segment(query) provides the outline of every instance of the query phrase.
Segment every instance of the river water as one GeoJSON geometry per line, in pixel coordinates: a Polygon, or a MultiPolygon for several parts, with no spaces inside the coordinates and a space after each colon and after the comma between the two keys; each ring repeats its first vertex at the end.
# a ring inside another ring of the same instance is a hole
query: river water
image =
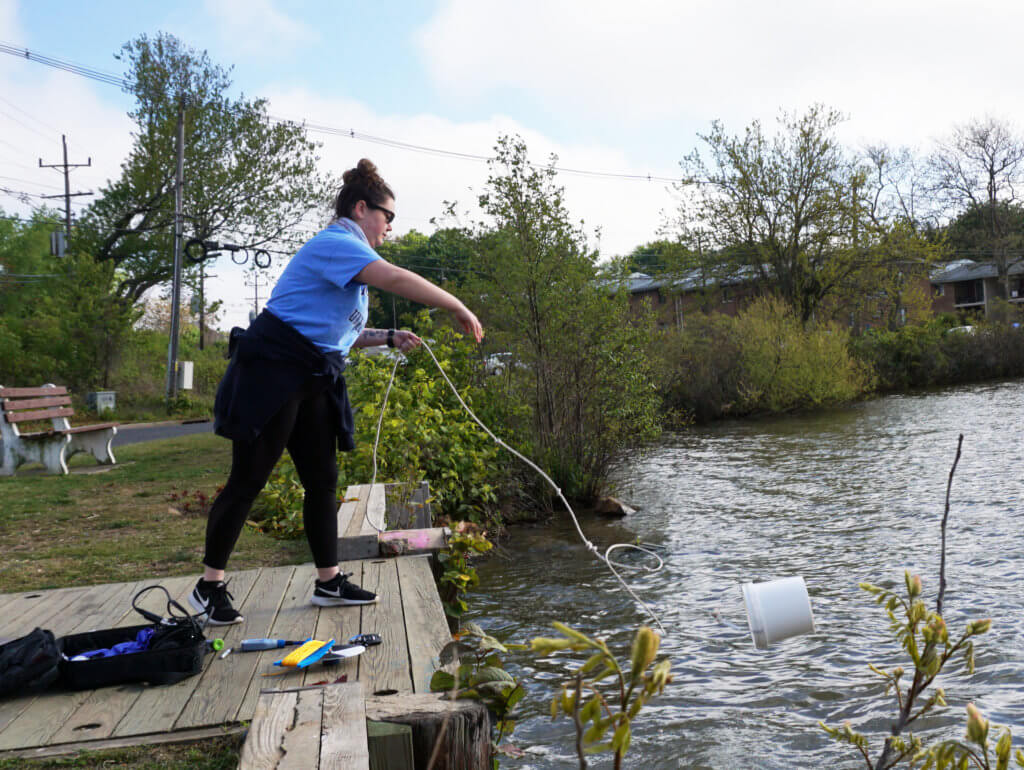
{"type": "MultiPolygon", "coordinates": [[[[674,680],[636,720],[625,766],[651,768],[864,768],[855,749],[833,743],[816,722],[850,723],[871,736],[875,758],[896,708],[866,664],[909,666],[909,660],[890,634],[885,614],[857,584],[864,580],[902,589],[904,567],[922,575],[928,607],[933,609],[938,585],[941,523],[946,486],[960,432],[964,435],[963,454],[954,478],[949,517],[944,615],[952,633],[961,631],[968,619],[993,617],[993,631],[977,638],[977,672],[971,677],[951,663],[940,678],[951,707],[917,724],[930,736],[962,737],[966,703],[973,700],[990,720],[1013,728],[1015,747],[1024,744],[1024,383],[1018,380],[883,398],[820,414],[718,424],[668,436],[618,469],[620,496],[640,511],[624,520],[585,519],[583,530],[599,547],[638,539],[662,549],[666,567],[656,574],[635,570],[626,577],[668,629],[660,650],[671,657],[674,680]],[[748,636],[715,620],[714,612],[745,628],[740,583],[798,575],[806,579],[818,630],[758,652],[748,636]]],[[[628,646],[637,625],[649,621],[642,608],[619,588],[607,568],[584,550],[565,513],[550,526],[519,529],[480,570],[481,585],[470,598],[471,618],[506,642],[555,635],[549,625],[555,619],[607,640],[628,665],[628,646]]],[[[503,768],[577,768],[571,722],[548,717],[549,702],[570,669],[565,653],[537,661],[517,652],[509,669],[522,678],[529,694],[512,741],[528,751],[523,760],[502,759],[503,768]]],[[[610,760],[592,757],[590,767],[611,767],[610,760]]],[[[617,560],[643,562],[619,550],[617,560]]]]}

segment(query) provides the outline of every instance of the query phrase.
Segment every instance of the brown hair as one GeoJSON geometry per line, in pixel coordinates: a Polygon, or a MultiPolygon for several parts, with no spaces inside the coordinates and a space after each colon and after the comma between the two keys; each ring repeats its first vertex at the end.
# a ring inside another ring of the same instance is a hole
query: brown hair
{"type": "Polygon", "coordinates": [[[364,158],[358,161],[357,166],[344,172],[343,177],[343,185],[338,193],[335,203],[335,217],[350,217],[355,205],[361,200],[377,205],[381,204],[388,198],[395,198],[394,193],[377,172],[377,167],[369,160],[364,158]]]}

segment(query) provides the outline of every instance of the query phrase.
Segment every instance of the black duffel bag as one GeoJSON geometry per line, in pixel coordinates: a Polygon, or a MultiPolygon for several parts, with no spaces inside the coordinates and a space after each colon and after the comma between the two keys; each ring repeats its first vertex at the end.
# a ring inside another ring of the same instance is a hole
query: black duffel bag
{"type": "Polygon", "coordinates": [[[60,665],[60,684],[71,689],[88,689],[127,683],[172,684],[199,673],[208,647],[198,616],[191,615],[177,602],[172,599],[163,586],[155,585],[143,589],[133,598],[132,607],[150,623],[141,625],[95,631],[60,637],[57,643],[63,655],[60,665]],[[111,648],[118,644],[135,641],[140,631],[152,629],[146,650],[74,661],[75,656],[91,651],[111,648]],[[153,589],[162,589],[167,596],[167,617],[162,617],[137,606],[138,597],[153,589]]]}

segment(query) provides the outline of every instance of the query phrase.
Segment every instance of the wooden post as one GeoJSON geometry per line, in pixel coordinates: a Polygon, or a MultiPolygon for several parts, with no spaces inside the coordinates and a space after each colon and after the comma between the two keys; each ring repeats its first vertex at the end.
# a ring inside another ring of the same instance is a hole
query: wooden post
{"type": "Polygon", "coordinates": [[[365,701],[367,718],[374,721],[382,721],[408,725],[412,730],[413,750],[416,770],[426,770],[428,766],[435,770],[490,770],[491,725],[488,709],[479,702],[469,700],[443,701],[438,694],[425,693],[416,695],[404,694],[393,696],[368,696],[365,701]]]}
{"type": "Polygon", "coordinates": [[[367,720],[367,727],[370,770],[414,770],[412,728],[407,725],[367,720]]]}

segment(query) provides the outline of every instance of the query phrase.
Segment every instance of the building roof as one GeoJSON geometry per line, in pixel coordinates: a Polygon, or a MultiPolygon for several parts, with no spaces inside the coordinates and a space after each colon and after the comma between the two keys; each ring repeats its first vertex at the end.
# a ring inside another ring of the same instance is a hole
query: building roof
{"type": "MultiPolygon", "coordinates": [[[[998,271],[994,262],[975,262],[971,260],[959,260],[948,265],[942,270],[932,274],[931,279],[933,283],[942,284],[990,278],[997,278],[998,271]]],[[[1018,261],[1009,267],[1009,275],[1024,274],[1024,261],[1018,261]]]]}
{"type": "MultiPolygon", "coordinates": [[[[747,283],[757,279],[756,271],[752,268],[748,266],[739,268],[734,276],[727,277],[703,275],[701,270],[693,270],[681,277],[653,277],[644,273],[636,272],[629,275],[627,281],[628,290],[632,294],[658,290],[664,288],[670,291],[684,291],[715,286],[721,287],[747,283]]],[[[621,286],[617,281],[611,280],[608,285],[621,286]]]]}

